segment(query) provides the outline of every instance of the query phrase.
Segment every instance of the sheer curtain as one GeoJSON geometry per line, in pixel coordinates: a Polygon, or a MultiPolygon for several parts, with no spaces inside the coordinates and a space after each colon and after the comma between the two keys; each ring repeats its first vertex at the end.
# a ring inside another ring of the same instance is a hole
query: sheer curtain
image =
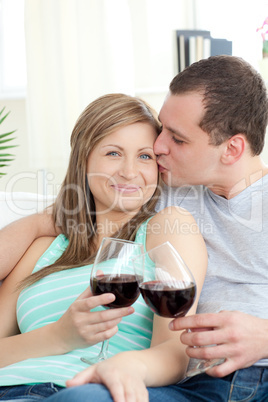
{"type": "Polygon", "coordinates": [[[134,94],[133,51],[130,14],[127,0],[25,0],[25,19],[27,74],[28,85],[27,90],[28,128],[30,148],[30,165],[40,169],[63,167],[67,164],[69,152],[69,139],[72,128],[78,116],[84,107],[91,101],[104,93],[121,91],[130,94],[134,94]]]}
{"type": "Polygon", "coordinates": [[[25,0],[26,59],[28,80],[27,97],[28,121],[31,166],[38,169],[49,169],[66,168],[69,152],[69,137],[76,119],[84,107],[91,101],[102,94],[110,92],[121,92],[141,96],[149,102],[154,101],[153,106],[158,110],[168,89],[168,84],[176,72],[174,68],[172,37],[176,28],[193,28],[194,4],[195,0],[25,0]]]}

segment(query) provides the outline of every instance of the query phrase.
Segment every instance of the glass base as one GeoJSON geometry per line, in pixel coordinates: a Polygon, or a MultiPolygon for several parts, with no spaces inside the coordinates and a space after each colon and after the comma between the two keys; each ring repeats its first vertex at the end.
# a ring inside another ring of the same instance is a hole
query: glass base
{"type": "Polygon", "coordinates": [[[101,349],[99,355],[95,357],[81,357],[80,360],[85,363],[91,365],[95,364],[107,359],[108,357],[108,351],[109,339],[102,342],[101,349]]]}
{"type": "Polygon", "coordinates": [[[102,355],[98,355],[98,356],[90,358],[82,357],[79,359],[83,362],[87,364],[92,365],[100,362],[106,360],[106,356],[102,355]]]}
{"type": "Polygon", "coordinates": [[[186,372],[186,377],[192,377],[199,374],[203,373],[209,369],[215,366],[222,364],[225,360],[224,358],[220,359],[204,360],[200,360],[194,368],[186,372]]]}

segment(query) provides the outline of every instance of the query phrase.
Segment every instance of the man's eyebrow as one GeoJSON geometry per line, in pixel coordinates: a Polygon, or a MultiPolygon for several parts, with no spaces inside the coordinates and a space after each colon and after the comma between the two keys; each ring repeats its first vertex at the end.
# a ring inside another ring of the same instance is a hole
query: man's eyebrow
{"type": "MultiPolygon", "coordinates": [[[[176,130],[168,126],[165,126],[168,131],[180,137],[182,140],[189,141],[189,138],[183,134],[178,130],[176,130]]],[[[160,118],[160,115],[158,115],[158,119],[161,124],[161,125],[163,129],[163,125],[160,118]]]]}

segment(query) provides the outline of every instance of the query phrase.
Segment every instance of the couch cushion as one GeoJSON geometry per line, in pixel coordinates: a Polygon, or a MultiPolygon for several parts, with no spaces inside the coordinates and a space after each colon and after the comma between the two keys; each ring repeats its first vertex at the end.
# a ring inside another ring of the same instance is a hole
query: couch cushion
{"type": "Polygon", "coordinates": [[[45,196],[40,194],[24,192],[0,192],[0,229],[15,220],[34,213],[41,212],[43,209],[52,204],[55,198],[54,196],[45,196]]]}

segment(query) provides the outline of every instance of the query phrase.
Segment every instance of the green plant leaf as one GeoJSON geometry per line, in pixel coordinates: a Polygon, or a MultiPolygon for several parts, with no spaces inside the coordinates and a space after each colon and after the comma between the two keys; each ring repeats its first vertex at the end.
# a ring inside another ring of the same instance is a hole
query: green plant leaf
{"type": "Polygon", "coordinates": [[[0,135],[0,139],[1,139],[9,135],[13,134],[16,130],[14,130],[12,131],[7,133],[1,134],[0,135]]]}
{"type": "MultiPolygon", "coordinates": [[[[5,145],[1,145],[14,140],[15,139],[14,137],[10,137],[16,130],[1,134],[0,135],[0,151],[16,147],[18,145],[9,145],[11,144],[5,145]]],[[[4,162],[10,162],[14,160],[15,156],[11,154],[5,153],[0,154],[0,168],[2,168],[8,166],[10,166],[4,162]]],[[[10,112],[4,114],[5,106],[0,112],[0,124],[2,124],[5,119],[6,119],[10,112]]],[[[0,177],[6,174],[7,173],[0,172],[0,177]]]]}
{"type": "MultiPolygon", "coordinates": [[[[3,141],[0,140],[0,149],[3,148],[3,144],[4,144],[12,140],[14,140],[14,138],[10,138],[12,139],[1,140],[3,141]]],[[[5,146],[7,147],[5,148],[10,148],[17,147],[17,145],[13,145],[9,144],[5,146]]]]}
{"type": "MultiPolygon", "coordinates": [[[[7,113],[7,114],[3,116],[0,120],[0,124],[4,121],[9,114],[10,112],[7,113]]],[[[5,109],[5,108],[4,106],[0,112],[0,116],[1,116],[5,109]]]]}

